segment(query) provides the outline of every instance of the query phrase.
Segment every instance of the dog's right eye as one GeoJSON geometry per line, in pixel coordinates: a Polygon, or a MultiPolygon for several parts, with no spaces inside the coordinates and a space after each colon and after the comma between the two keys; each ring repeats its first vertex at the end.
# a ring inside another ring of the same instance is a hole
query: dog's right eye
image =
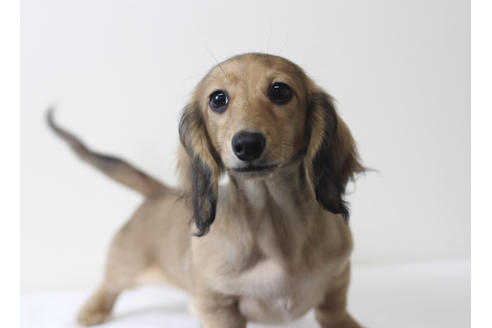
{"type": "Polygon", "coordinates": [[[229,98],[226,92],[222,90],[217,90],[210,95],[209,104],[210,108],[214,111],[219,113],[223,113],[226,109],[228,105],[229,101],[229,98]]]}

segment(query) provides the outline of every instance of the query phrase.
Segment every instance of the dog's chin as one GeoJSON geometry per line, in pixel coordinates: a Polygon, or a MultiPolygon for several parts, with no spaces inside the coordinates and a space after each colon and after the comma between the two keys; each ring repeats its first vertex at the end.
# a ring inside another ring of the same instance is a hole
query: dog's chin
{"type": "Polygon", "coordinates": [[[277,167],[277,165],[248,165],[246,166],[237,167],[229,169],[228,170],[229,173],[235,176],[247,179],[248,178],[264,178],[270,176],[274,171],[277,167]]]}

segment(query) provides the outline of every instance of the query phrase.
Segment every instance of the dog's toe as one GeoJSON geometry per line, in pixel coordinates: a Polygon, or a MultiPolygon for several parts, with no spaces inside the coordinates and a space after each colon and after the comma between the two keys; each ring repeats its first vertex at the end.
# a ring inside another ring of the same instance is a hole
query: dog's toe
{"type": "Polygon", "coordinates": [[[79,314],[77,318],[77,321],[79,325],[84,326],[91,326],[100,324],[107,321],[110,317],[110,313],[101,310],[87,311],[82,310],[79,314]]]}

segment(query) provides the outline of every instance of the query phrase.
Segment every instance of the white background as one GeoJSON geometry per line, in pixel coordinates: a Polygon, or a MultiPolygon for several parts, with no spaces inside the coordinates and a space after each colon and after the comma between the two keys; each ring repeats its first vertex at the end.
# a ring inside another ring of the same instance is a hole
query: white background
{"type": "Polygon", "coordinates": [[[469,257],[470,205],[470,179],[469,4],[465,1],[302,1],[195,2],[135,1],[26,1],[22,2],[21,108],[21,278],[23,291],[45,289],[92,286],[101,278],[107,244],[117,228],[123,224],[140,201],[138,195],[115,184],[81,163],[44,127],[43,112],[48,105],[56,104],[58,121],[73,130],[95,149],[122,156],[170,184],[176,184],[174,171],[179,113],[197,82],[217,60],[248,51],[268,52],[284,56],[299,64],[322,86],[336,98],[339,110],[357,140],[364,163],[380,172],[360,177],[349,198],[352,204],[351,224],[355,240],[354,262],[371,264],[469,257]]]}

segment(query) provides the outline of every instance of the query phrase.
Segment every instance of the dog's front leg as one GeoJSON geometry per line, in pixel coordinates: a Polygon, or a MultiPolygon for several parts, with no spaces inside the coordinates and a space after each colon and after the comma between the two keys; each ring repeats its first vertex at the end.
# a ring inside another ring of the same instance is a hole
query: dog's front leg
{"type": "Polygon", "coordinates": [[[343,273],[336,277],[331,281],[321,304],[316,307],[315,312],[316,319],[322,328],[362,328],[362,326],[353,319],[346,309],[347,299],[347,293],[349,282],[349,276],[350,268],[348,265],[343,273]]]}
{"type": "Polygon", "coordinates": [[[238,306],[238,300],[236,297],[228,296],[209,291],[204,292],[202,291],[199,293],[193,293],[191,301],[191,311],[197,316],[204,328],[246,328],[246,319],[240,314],[238,306]]]}

